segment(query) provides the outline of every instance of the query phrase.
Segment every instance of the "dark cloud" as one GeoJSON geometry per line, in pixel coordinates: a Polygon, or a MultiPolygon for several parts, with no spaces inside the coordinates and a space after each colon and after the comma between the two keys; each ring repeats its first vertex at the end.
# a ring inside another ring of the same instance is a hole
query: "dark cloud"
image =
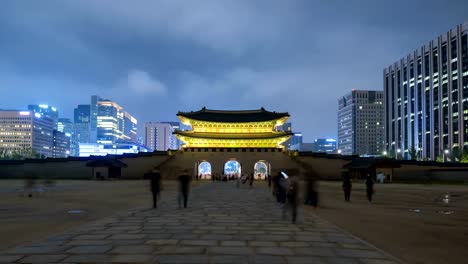
{"type": "Polygon", "coordinates": [[[87,103],[92,93],[118,101],[141,121],[174,120],[177,110],[194,110],[203,106],[211,108],[240,109],[265,107],[277,111],[290,111],[295,130],[304,132],[307,140],[317,137],[336,135],[337,98],[352,89],[382,89],[382,69],[441,33],[468,19],[468,1],[336,1],[332,0],[300,1],[264,1],[232,0],[180,1],[168,0],[154,1],[92,0],[72,1],[1,1],[0,6],[0,93],[6,95],[0,103],[0,108],[22,108],[31,103],[46,103],[57,105],[61,112],[71,117],[73,107],[80,103],[87,103]]]}

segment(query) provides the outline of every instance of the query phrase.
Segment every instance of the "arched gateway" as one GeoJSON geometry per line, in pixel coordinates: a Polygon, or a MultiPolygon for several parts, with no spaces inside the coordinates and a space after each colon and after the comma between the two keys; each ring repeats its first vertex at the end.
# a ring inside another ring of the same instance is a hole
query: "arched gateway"
{"type": "MultiPolygon", "coordinates": [[[[210,164],[210,176],[216,177],[226,174],[254,174],[256,179],[263,179],[271,174],[271,164],[278,160],[284,161],[283,152],[284,148],[283,143],[291,137],[292,131],[281,129],[282,126],[289,117],[289,113],[271,112],[263,108],[256,110],[212,110],[203,108],[199,111],[183,112],[178,112],[177,116],[183,124],[191,127],[190,131],[177,130],[173,133],[183,142],[181,153],[188,153],[183,156],[183,160],[187,160],[192,164],[198,164],[195,173],[200,174],[202,163],[206,162],[210,164]],[[227,162],[234,159],[237,163],[233,170],[231,165],[226,169],[227,162]]],[[[281,168],[280,164],[272,165],[281,168]]]]}

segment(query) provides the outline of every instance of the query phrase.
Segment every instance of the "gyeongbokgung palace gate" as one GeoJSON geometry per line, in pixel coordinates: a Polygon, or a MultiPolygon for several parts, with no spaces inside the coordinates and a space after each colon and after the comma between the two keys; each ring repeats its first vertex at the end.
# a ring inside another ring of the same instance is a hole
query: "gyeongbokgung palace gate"
{"type": "MultiPolygon", "coordinates": [[[[190,131],[177,130],[173,133],[183,142],[182,149],[184,159],[178,159],[179,163],[184,161],[192,163],[194,174],[203,179],[209,179],[213,176],[237,177],[246,174],[253,173],[256,179],[264,179],[272,173],[272,166],[278,166],[283,163],[287,156],[283,154],[284,148],[283,143],[291,137],[292,131],[283,131],[277,128],[283,125],[289,117],[288,113],[271,112],[264,109],[231,111],[225,110],[212,110],[203,108],[199,111],[185,112],[180,112],[176,114],[183,124],[191,127],[190,131]]],[[[183,164],[184,168],[189,164],[183,164]]],[[[292,162],[287,158],[288,163],[292,162]]]]}

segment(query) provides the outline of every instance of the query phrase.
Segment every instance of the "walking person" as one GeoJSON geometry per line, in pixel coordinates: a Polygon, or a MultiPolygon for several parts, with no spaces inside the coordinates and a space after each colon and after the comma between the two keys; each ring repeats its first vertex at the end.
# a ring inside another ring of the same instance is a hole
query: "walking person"
{"type": "Polygon", "coordinates": [[[372,197],[374,193],[374,187],[373,189],[374,183],[374,182],[371,176],[369,175],[367,175],[367,178],[365,183],[366,187],[366,192],[368,201],[371,202],[372,202],[372,197]]]}
{"type": "Polygon", "coordinates": [[[191,179],[191,176],[189,175],[189,171],[188,169],[184,169],[180,175],[178,176],[180,186],[179,201],[179,208],[181,208],[182,203],[182,199],[183,201],[184,208],[187,208],[188,197],[191,179]]]}
{"type": "Polygon", "coordinates": [[[161,189],[161,176],[160,172],[158,168],[154,168],[150,174],[150,178],[151,190],[153,198],[153,208],[157,208],[157,197],[159,196],[161,189]]]}
{"type": "Polygon", "coordinates": [[[268,173],[267,178],[268,182],[268,186],[270,189],[272,181],[272,180],[270,175],[268,173]]]}
{"type": "Polygon", "coordinates": [[[316,175],[315,175],[311,172],[309,172],[306,176],[306,183],[305,188],[306,198],[304,202],[305,204],[313,206],[316,209],[318,206],[318,195],[317,184],[316,175]]]}
{"type": "Polygon", "coordinates": [[[292,223],[296,223],[297,214],[298,198],[298,182],[296,178],[298,178],[295,176],[291,176],[288,181],[288,185],[286,195],[286,202],[283,208],[283,219],[287,218],[286,217],[287,211],[291,211],[292,223]]]}
{"type": "Polygon", "coordinates": [[[252,189],[253,186],[254,176],[253,172],[250,176],[249,183],[249,184],[252,189]]]}
{"type": "Polygon", "coordinates": [[[352,186],[351,180],[347,171],[345,174],[344,172],[343,181],[342,188],[343,188],[345,199],[345,201],[350,202],[350,197],[352,186]]]}

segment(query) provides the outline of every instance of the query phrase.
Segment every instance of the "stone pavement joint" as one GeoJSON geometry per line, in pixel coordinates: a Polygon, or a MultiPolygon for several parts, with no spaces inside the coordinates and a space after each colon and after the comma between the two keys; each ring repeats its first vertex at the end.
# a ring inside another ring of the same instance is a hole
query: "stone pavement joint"
{"type": "Polygon", "coordinates": [[[189,198],[189,208],[178,210],[176,193],[164,193],[164,197],[168,197],[156,209],[135,209],[112,216],[81,227],[72,232],[52,236],[47,239],[4,251],[0,253],[0,263],[153,263],[157,264],[172,263],[242,263],[297,264],[301,263],[336,264],[344,263],[357,264],[395,264],[400,262],[383,252],[343,231],[314,214],[303,212],[310,209],[299,208],[298,224],[294,224],[282,219],[281,208],[274,200],[266,184],[262,182],[255,182],[253,189],[243,185],[237,190],[235,182],[207,182],[192,189],[189,198]]]}

